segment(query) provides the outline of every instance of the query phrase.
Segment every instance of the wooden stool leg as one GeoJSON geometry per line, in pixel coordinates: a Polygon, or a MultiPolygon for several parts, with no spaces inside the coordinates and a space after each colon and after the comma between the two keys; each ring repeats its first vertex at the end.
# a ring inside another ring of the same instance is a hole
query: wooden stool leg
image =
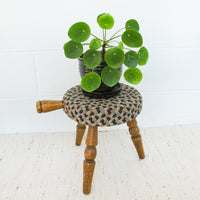
{"type": "Polygon", "coordinates": [[[129,128],[129,132],[131,136],[131,138],[133,142],[133,144],[134,144],[140,159],[144,159],[145,157],[144,151],[143,148],[142,138],[140,134],[139,127],[138,128],[136,119],[132,119],[134,120],[127,122],[127,124],[129,128]]]}
{"type": "Polygon", "coordinates": [[[79,123],[77,124],[76,135],[76,140],[75,144],[78,146],[80,146],[82,140],[86,127],[85,125],[79,123]]]}
{"type": "Polygon", "coordinates": [[[96,146],[98,142],[97,143],[98,137],[98,128],[95,126],[89,126],[88,131],[86,142],[85,142],[87,146],[84,153],[85,159],[83,163],[83,193],[85,194],[89,194],[91,190],[91,187],[94,170],[95,166],[95,162],[94,160],[96,156],[96,146]]]}

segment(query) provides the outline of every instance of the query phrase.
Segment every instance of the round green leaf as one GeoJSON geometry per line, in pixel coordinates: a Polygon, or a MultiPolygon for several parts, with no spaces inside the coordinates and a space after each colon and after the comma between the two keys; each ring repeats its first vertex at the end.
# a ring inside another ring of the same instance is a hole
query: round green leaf
{"type": "Polygon", "coordinates": [[[140,33],[134,30],[126,30],[122,35],[122,40],[124,43],[125,44],[130,47],[138,47],[142,46],[143,42],[143,41],[142,37],[140,33]]]}
{"type": "Polygon", "coordinates": [[[83,22],[78,22],[74,24],[70,27],[70,28],[68,32],[68,35],[73,41],[78,42],[83,42],[87,40],[89,38],[90,34],[91,30],[90,32],[90,27],[88,26],[89,25],[83,22]]]}
{"type": "Polygon", "coordinates": [[[114,69],[110,67],[106,67],[102,70],[101,77],[101,78],[104,84],[110,87],[114,86],[115,85],[119,82],[120,78],[120,73],[119,69],[114,69]]]}
{"type": "Polygon", "coordinates": [[[65,55],[67,58],[73,58],[71,59],[77,58],[81,56],[83,52],[83,47],[81,43],[75,42],[71,40],[71,41],[68,42],[64,44],[64,48],[63,46],[65,55]]]}
{"type": "Polygon", "coordinates": [[[139,65],[143,66],[144,65],[147,63],[149,55],[148,51],[145,47],[141,47],[138,53],[139,63],[139,65]]]}
{"type": "Polygon", "coordinates": [[[84,90],[88,92],[91,92],[97,89],[98,89],[101,84],[101,77],[99,76],[100,75],[94,72],[90,72],[90,73],[85,74],[82,79],[81,81],[81,85],[84,90]]]}
{"type": "Polygon", "coordinates": [[[96,67],[101,63],[102,59],[101,54],[100,52],[95,50],[90,49],[86,51],[83,56],[83,61],[86,66],[90,69],[92,69],[96,67]]]}
{"type": "Polygon", "coordinates": [[[137,85],[141,82],[143,76],[142,75],[142,71],[141,73],[140,69],[136,68],[128,68],[124,73],[124,77],[127,82],[132,84],[137,85]]]}
{"type": "Polygon", "coordinates": [[[112,16],[110,14],[106,13],[104,13],[100,14],[97,18],[97,21],[100,27],[104,29],[110,29],[112,28],[114,24],[114,20],[112,16]]]}
{"type": "Polygon", "coordinates": [[[112,48],[106,51],[105,54],[105,60],[108,65],[109,66],[115,69],[119,68],[124,62],[125,58],[125,56],[123,50],[117,47],[113,47],[115,48],[112,48]]]}
{"type": "Polygon", "coordinates": [[[139,26],[138,22],[134,19],[131,19],[127,21],[125,25],[126,30],[134,30],[139,31],[139,26]]]}
{"type": "Polygon", "coordinates": [[[90,49],[96,50],[101,47],[101,41],[99,39],[95,38],[93,39],[92,39],[89,45],[90,49]]]}
{"type": "Polygon", "coordinates": [[[124,64],[128,67],[133,68],[137,66],[138,62],[138,56],[136,52],[131,50],[132,51],[128,51],[125,55],[125,60],[124,64]]]}
{"type": "Polygon", "coordinates": [[[120,41],[118,44],[118,47],[123,50],[123,42],[120,41]]]}

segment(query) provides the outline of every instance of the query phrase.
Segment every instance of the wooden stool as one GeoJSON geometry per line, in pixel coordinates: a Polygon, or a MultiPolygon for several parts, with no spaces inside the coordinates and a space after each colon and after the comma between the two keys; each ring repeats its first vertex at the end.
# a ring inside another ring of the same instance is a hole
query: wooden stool
{"type": "Polygon", "coordinates": [[[70,89],[64,94],[63,101],[50,101],[46,100],[37,102],[36,105],[38,113],[47,112],[62,108],[69,117],[77,122],[76,139],[75,143],[78,147],[81,143],[82,139],[87,124],[89,126],[86,141],[86,146],[84,154],[85,158],[83,165],[83,194],[89,194],[91,190],[91,185],[95,166],[96,148],[98,141],[98,127],[104,127],[117,125],[128,122],[127,123],[133,144],[134,144],[140,159],[143,159],[145,156],[143,148],[142,140],[137,123],[136,119],[137,115],[141,112],[142,106],[142,97],[138,91],[132,87],[121,83],[122,87],[121,92],[117,96],[107,99],[95,99],[84,96],[81,89],[80,85],[74,87],[70,89]]]}

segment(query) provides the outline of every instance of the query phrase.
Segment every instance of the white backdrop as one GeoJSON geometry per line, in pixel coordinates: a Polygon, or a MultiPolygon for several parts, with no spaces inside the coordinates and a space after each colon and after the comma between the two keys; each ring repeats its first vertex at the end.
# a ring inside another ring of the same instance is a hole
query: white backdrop
{"type": "MultiPolygon", "coordinates": [[[[141,84],[136,87],[142,94],[144,99],[144,104],[142,113],[138,118],[140,127],[159,126],[200,122],[199,112],[200,114],[200,66],[199,62],[200,54],[200,0],[150,0],[143,0],[137,1],[129,0],[117,1],[111,0],[91,1],[87,0],[83,1],[51,0],[0,0],[0,133],[37,132],[74,131],[76,123],[71,120],[60,110],[44,114],[37,114],[35,107],[36,100],[41,99],[57,99],[61,100],[65,91],[76,84],[80,84],[77,61],[66,59],[63,53],[63,44],[68,41],[67,32],[68,28],[74,23],[78,21],[84,21],[89,24],[94,34],[101,36],[101,31],[96,22],[97,15],[103,12],[108,12],[115,18],[115,26],[110,35],[120,28],[124,26],[125,21],[131,18],[137,19],[140,25],[140,31],[144,39],[144,45],[149,49],[150,57],[148,64],[141,68],[144,78],[141,84]]],[[[109,129],[124,129],[125,125],[117,127],[112,127],[109,129]]]]}

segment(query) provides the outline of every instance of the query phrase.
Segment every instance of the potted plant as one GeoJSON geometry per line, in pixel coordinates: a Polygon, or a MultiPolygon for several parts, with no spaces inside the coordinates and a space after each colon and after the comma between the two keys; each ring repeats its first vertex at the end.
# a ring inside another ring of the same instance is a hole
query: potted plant
{"type": "Polygon", "coordinates": [[[124,73],[124,77],[127,82],[135,85],[139,84],[142,79],[142,71],[136,66],[138,65],[142,66],[146,64],[149,56],[148,51],[143,45],[143,39],[139,31],[139,25],[137,21],[133,19],[128,20],[123,28],[120,29],[109,38],[106,37],[106,32],[114,26],[114,18],[109,13],[102,13],[97,18],[98,25],[102,28],[103,37],[99,38],[92,33],[88,24],[84,22],[77,22],[70,27],[68,31],[68,35],[71,40],[64,44],[64,52],[66,57],[73,59],[79,58],[79,70],[82,78],[81,83],[82,88],[85,95],[96,98],[107,98],[115,95],[119,93],[121,87],[119,82],[122,71],[122,65],[124,64],[127,68],[124,73]],[[90,36],[95,37],[89,42],[85,42],[90,36]],[[88,45],[89,49],[84,52],[83,47],[88,45]],[[137,52],[131,49],[133,48],[140,48],[137,52]],[[117,39],[121,39],[121,41],[117,41],[117,39]],[[122,34],[118,34],[122,31],[122,34]]]}

